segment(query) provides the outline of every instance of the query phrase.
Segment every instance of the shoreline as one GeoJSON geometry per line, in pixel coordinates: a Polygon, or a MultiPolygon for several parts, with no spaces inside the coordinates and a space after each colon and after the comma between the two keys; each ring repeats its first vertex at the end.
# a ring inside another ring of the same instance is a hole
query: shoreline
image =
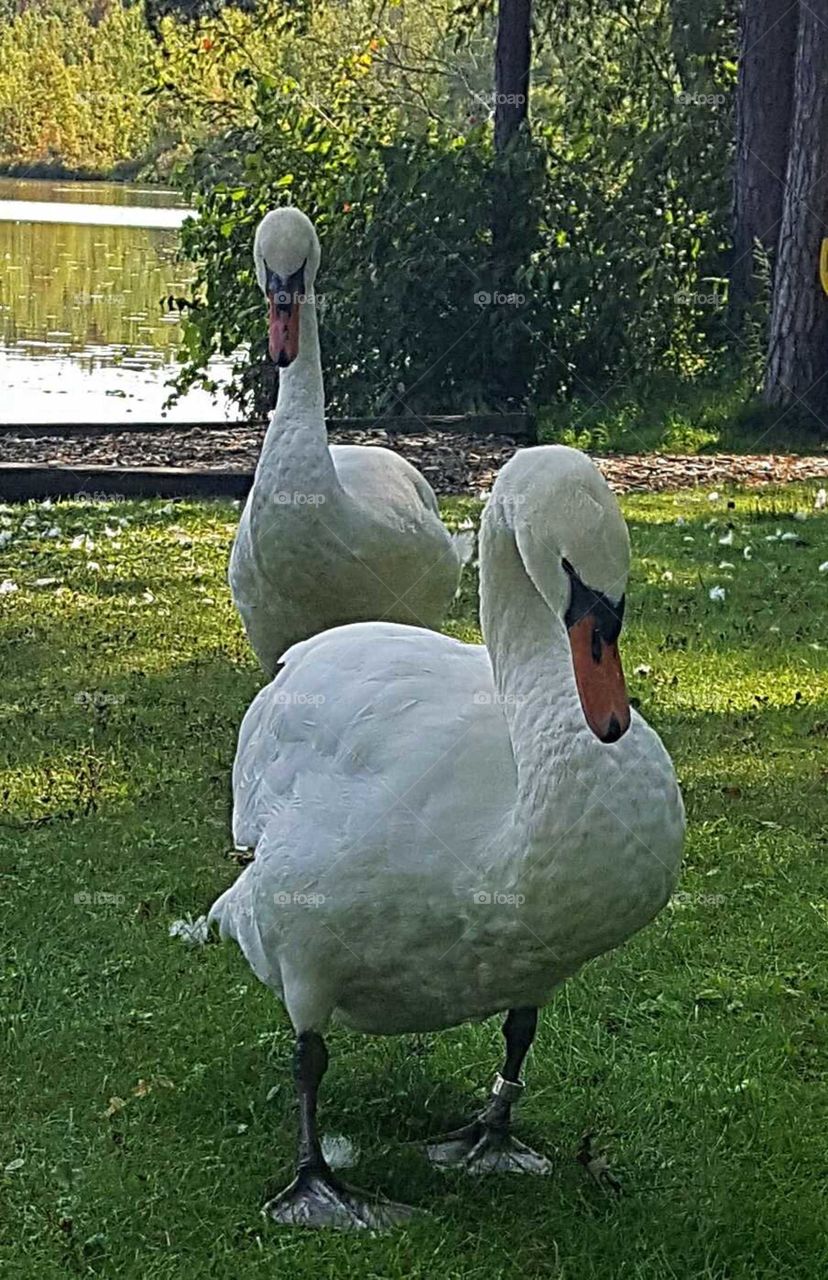
{"type": "Polygon", "coordinates": [[[163,178],[156,173],[147,172],[142,162],[135,161],[122,164],[109,171],[81,168],[72,168],[57,162],[45,162],[0,164],[0,178],[27,180],[60,181],[85,183],[96,182],[127,184],[138,182],[148,185],[175,189],[171,178],[163,178]]]}

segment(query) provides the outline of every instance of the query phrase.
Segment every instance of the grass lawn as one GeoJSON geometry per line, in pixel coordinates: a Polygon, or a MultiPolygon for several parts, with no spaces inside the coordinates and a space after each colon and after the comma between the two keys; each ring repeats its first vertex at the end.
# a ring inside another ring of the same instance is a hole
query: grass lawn
{"type": "MultiPolygon", "coordinates": [[[[236,513],[229,505],[125,503],[0,508],[0,792],[0,1031],[0,1275],[8,1280],[97,1275],[147,1280],[262,1277],[429,1278],[562,1277],[566,1280],[815,1278],[828,1275],[828,894],[825,871],[828,818],[828,587],[828,512],[812,513],[816,485],[779,492],[665,495],[626,499],[635,555],[624,650],[631,693],[676,757],[690,818],[685,873],[676,902],[623,950],[592,963],[544,1013],[516,1132],[557,1162],[551,1179],[472,1179],[431,1169],[413,1143],[467,1119],[500,1062],[500,1033],[495,1022],[423,1038],[371,1039],[333,1032],[322,1127],[354,1138],[362,1153],[351,1180],[430,1210],[408,1230],[370,1238],[284,1231],[261,1219],[259,1205],[291,1176],[295,1114],[289,1064],[291,1036],[282,1011],[231,944],[192,949],[167,935],[174,918],[199,914],[236,873],[229,855],[229,774],[239,721],[260,680],[230,603],[223,576],[236,513]],[[626,1187],[620,1200],[601,1195],[572,1158],[583,1131],[594,1130],[626,1187]]],[[[469,581],[449,629],[475,637],[474,583],[469,581]]],[[[477,506],[456,500],[447,509],[457,519],[477,506]]]]}
{"type": "Polygon", "coordinates": [[[661,385],[637,392],[633,387],[618,387],[605,395],[542,407],[537,414],[540,438],[544,441],[556,441],[594,452],[698,454],[716,452],[824,455],[828,446],[828,427],[798,409],[783,410],[765,405],[744,380],[730,374],[718,381],[709,383],[664,381],[661,385]]]}

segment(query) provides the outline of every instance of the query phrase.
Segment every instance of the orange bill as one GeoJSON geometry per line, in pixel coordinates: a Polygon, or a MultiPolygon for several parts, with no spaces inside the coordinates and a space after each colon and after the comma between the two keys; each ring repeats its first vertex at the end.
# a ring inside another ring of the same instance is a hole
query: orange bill
{"type": "Polygon", "coordinates": [[[604,743],[616,742],[630,726],[630,709],[617,641],[609,642],[603,639],[597,619],[593,613],[587,613],[568,628],[577,687],[586,720],[593,733],[604,743]]]}
{"type": "Polygon", "coordinates": [[[287,306],[280,305],[271,295],[268,299],[269,314],[268,319],[269,341],[269,354],[274,363],[283,368],[291,364],[298,354],[299,342],[299,303],[295,299],[287,306]]]}

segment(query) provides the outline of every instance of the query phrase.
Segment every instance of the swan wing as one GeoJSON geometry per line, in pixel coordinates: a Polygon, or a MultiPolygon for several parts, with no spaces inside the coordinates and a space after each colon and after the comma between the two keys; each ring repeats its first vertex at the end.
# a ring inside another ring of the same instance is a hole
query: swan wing
{"type": "Polygon", "coordinates": [[[432,487],[418,469],[392,450],[378,446],[331,445],[330,452],[338,478],[345,491],[355,500],[366,503],[376,511],[389,507],[400,515],[408,514],[411,519],[420,519],[427,512],[439,518],[439,506],[432,487]]]}
{"type": "Polygon", "coordinates": [[[268,824],[308,803],[340,830],[344,815],[359,828],[366,819],[385,828],[419,826],[425,839],[430,825],[436,839],[454,841],[462,828],[462,844],[470,844],[514,796],[514,765],[505,720],[496,700],[486,647],[464,644],[440,634],[398,624],[365,623],[332,629],[292,647],[283,657],[283,670],[253,701],[242,723],[234,768],[234,836],[239,846],[255,848],[268,824]]]}

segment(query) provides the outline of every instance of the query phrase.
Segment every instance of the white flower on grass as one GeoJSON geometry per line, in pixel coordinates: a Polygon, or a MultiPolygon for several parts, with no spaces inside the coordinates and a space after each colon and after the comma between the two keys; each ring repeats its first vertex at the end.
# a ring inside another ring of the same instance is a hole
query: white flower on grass
{"type": "Polygon", "coordinates": [[[671,570],[665,570],[661,576],[661,580],[665,582],[672,582],[674,576],[671,570]]]}
{"type": "Polygon", "coordinates": [[[100,564],[96,561],[89,560],[86,565],[87,570],[91,572],[99,572],[101,568],[100,564]]]}
{"type": "Polygon", "coordinates": [[[5,530],[0,532],[0,549],[6,546],[13,540],[13,532],[5,530]]]}
{"type": "Polygon", "coordinates": [[[828,491],[824,488],[820,488],[815,496],[814,507],[817,510],[824,510],[828,504],[828,491]]]}
{"type": "Polygon", "coordinates": [[[19,586],[11,580],[5,580],[0,583],[0,595],[7,595],[17,591],[19,586]]]}
{"type": "Polygon", "coordinates": [[[209,932],[206,914],[194,920],[190,916],[174,921],[169,927],[169,937],[180,937],[187,945],[204,945],[208,940],[209,932]]]}
{"type": "Polygon", "coordinates": [[[820,573],[824,573],[828,572],[828,559],[819,565],[818,570],[820,573]]]}
{"type": "Polygon", "coordinates": [[[725,588],[719,585],[716,585],[709,590],[709,597],[711,601],[718,602],[722,602],[725,600],[726,594],[725,588]]]}
{"type": "Polygon", "coordinates": [[[634,669],[634,674],[640,676],[650,676],[652,669],[650,665],[642,663],[634,669]]]}
{"type": "Polygon", "coordinates": [[[145,603],[150,604],[155,603],[155,595],[148,589],[144,591],[142,598],[145,603]]]}
{"type": "Polygon", "coordinates": [[[46,538],[56,538],[61,536],[62,530],[57,526],[53,526],[44,532],[43,537],[46,538]]]}
{"type": "Polygon", "coordinates": [[[724,535],[718,539],[719,545],[728,546],[732,546],[734,539],[734,532],[732,529],[728,529],[724,535]]]}
{"type": "Polygon", "coordinates": [[[713,491],[708,494],[708,501],[712,502],[716,502],[720,500],[720,495],[717,491],[713,491]]]}
{"type": "Polygon", "coordinates": [[[90,551],[94,550],[95,544],[93,539],[87,534],[78,534],[70,541],[70,548],[74,550],[81,550],[90,551]]]}

